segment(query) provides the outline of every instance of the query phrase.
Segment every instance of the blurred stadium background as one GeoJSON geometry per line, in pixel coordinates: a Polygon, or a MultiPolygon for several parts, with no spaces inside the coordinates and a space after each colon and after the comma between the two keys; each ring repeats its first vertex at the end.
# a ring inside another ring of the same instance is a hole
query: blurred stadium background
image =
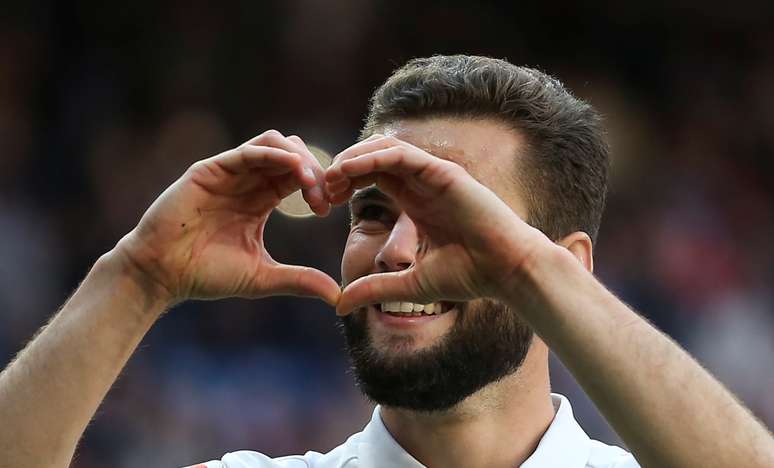
{"type": "MultiPolygon", "coordinates": [[[[666,7],[660,2],[438,2],[318,0],[232,2],[181,2],[4,2],[0,16],[0,355],[4,366],[77,285],[95,259],[134,226],[146,206],[192,162],[239,143],[269,127],[296,134],[334,153],[355,140],[371,91],[408,58],[439,53],[474,53],[539,67],[559,77],[605,113],[614,149],[613,181],[596,257],[597,274],[614,290],[692,352],[771,427],[774,423],[774,93],[774,2],[698,2],[666,7]]],[[[89,428],[74,467],[177,466],[219,457],[227,451],[250,448],[277,455],[332,448],[366,423],[371,409],[354,388],[332,310],[315,301],[282,298],[257,301],[191,302],[173,309],[149,334],[89,428]]],[[[339,262],[347,231],[347,214],[341,209],[322,222],[272,218],[267,241],[277,259],[318,266],[339,279],[339,262]]],[[[592,436],[615,444],[617,439],[561,365],[554,363],[554,389],[569,396],[582,423],[592,436]]]]}

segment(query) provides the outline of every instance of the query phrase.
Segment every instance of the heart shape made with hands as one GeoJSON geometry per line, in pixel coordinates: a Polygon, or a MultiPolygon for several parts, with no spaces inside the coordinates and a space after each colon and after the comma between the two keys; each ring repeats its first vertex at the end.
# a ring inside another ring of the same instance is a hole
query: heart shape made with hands
{"type": "MultiPolygon", "coordinates": [[[[352,146],[336,156],[337,165],[328,176],[328,170],[335,161],[324,149],[305,143],[305,148],[309,150],[326,174],[326,195],[333,204],[338,205],[347,202],[356,189],[375,184],[387,192],[393,192],[389,187],[401,185],[400,179],[410,180],[408,172],[416,172],[416,165],[421,163],[415,154],[412,158],[395,157],[397,152],[408,149],[422,152],[418,155],[427,163],[451,164],[394,138],[387,139],[381,135],[375,135],[370,138],[352,146]],[[369,169],[362,165],[363,156],[371,154],[375,148],[376,156],[369,156],[377,162],[369,169]],[[392,152],[388,151],[385,145],[392,145],[392,152]]],[[[299,189],[284,198],[274,209],[283,215],[293,218],[306,218],[315,216],[315,212],[304,197],[304,190],[299,189]]],[[[374,292],[366,282],[358,280],[352,287],[348,286],[342,292],[344,300],[336,303],[338,315],[345,315],[374,292]],[[348,297],[351,292],[357,293],[352,297],[348,297]]],[[[410,287],[410,296],[415,297],[419,287],[410,287]]],[[[378,278],[389,282],[392,278],[378,278]]],[[[399,288],[406,287],[400,284],[399,288]]]]}
{"type": "MultiPolygon", "coordinates": [[[[337,314],[345,315],[360,307],[389,300],[429,303],[441,300],[465,301],[479,297],[497,297],[502,279],[512,273],[511,266],[520,263],[531,245],[545,236],[519,218],[509,206],[489,189],[477,181],[461,166],[449,160],[440,158],[397,138],[376,134],[345,149],[328,165],[329,156],[325,155],[322,179],[308,180],[301,195],[302,215],[309,215],[308,201],[311,190],[323,191],[326,204],[340,205],[350,200],[357,189],[375,185],[413,222],[422,237],[421,245],[431,244],[431,248],[420,252],[411,266],[403,270],[370,274],[357,278],[341,290],[334,301],[328,301],[336,306],[337,314]]],[[[317,278],[304,274],[304,283],[330,283],[330,279],[319,278],[320,272],[315,272],[317,278]]],[[[294,216],[279,204],[278,211],[294,216]]],[[[306,286],[303,290],[321,290],[306,286]]]]}

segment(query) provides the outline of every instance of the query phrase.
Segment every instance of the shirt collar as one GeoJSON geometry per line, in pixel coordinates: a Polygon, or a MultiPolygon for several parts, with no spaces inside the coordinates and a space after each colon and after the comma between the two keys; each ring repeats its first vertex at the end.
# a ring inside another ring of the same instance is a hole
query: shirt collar
{"type": "Polygon", "coordinates": [[[362,431],[360,440],[356,448],[359,461],[358,468],[423,468],[425,467],[401,447],[389,432],[384,424],[380,415],[380,406],[376,406],[373,412],[371,420],[362,431]]]}
{"type": "Polygon", "coordinates": [[[541,439],[535,451],[521,466],[521,468],[531,468],[554,467],[560,466],[564,468],[582,468],[586,466],[590,451],[590,439],[574,418],[570,403],[564,396],[557,394],[551,394],[553,404],[556,411],[555,417],[541,439]]]}
{"type": "MultiPolygon", "coordinates": [[[[522,464],[520,468],[543,468],[547,467],[584,468],[590,453],[590,439],[574,418],[570,403],[563,395],[551,394],[552,400],[556,412],[553,420],[532,455],[522,464]]],[[[398,444],[386,428],[380,416],[380,406],[374,409],[371,420],[360,434],[355,448],[358,460],[358,466],[362,468],[425,468],[398,444]]]]}

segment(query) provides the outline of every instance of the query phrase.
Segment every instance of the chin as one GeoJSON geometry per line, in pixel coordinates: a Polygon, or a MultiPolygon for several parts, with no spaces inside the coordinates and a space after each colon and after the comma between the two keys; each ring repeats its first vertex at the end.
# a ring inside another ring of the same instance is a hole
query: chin
{"type": "Polygon", "coordinates": [[[503,304],[486,299],[449,308],[444,313],[432,318],[417,317],[394,320],[375,306],[367,307],[341,319],[341,328],[344,333],[352,364],[353,373],[362,392],[374,402],[392,407],[421,411],[441,411],[450,408],[484,387],[516,371],[526,356],[533,336],[531,329],[503,304]]]}

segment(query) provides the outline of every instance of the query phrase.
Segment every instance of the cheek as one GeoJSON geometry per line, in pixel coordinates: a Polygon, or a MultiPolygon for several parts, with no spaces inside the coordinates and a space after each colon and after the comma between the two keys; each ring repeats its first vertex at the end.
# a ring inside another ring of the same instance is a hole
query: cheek
{"type": "Polygon", "coordinates": [[[374,263],[374,259],[377,254],[380,245],[377,236],[370,236],[356,232],[352,232],[349,236],[343,253],[341,269],[342,276],[342,280],[345,285],[360,277],[364,276],[372,272],[374,263]]]}

